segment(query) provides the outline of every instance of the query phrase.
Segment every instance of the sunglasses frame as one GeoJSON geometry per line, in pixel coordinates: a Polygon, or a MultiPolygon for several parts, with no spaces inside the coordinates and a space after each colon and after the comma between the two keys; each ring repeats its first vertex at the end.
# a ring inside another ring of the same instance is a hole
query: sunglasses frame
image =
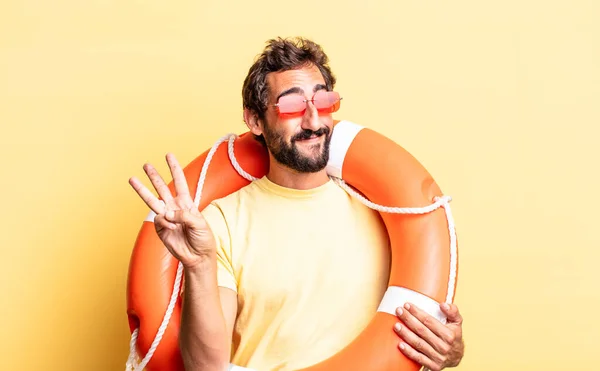
{"type": "MultiPolygon", "coordinates": [[[[329,106],[322,108],[317,108],[319,115],[324,114],[330,114],[335,112],[339,110],[342,98],[338,92],[325,90],[321,90],[314,93],[310,100],[297,95],[293,95],[301,98],[304,105],[303,109],[298,111],[286,112],[282,112],[279,107],[280,107],[280,103],[273,104],[278,114],[283,117],[289,117],[302,116],[306,112],[307,104],[308,102],[312,102],[315,107],[315,96],[320,93],[333,93],[337,95],[337,99],[329,106]]],[[[279,98],[285,98],[286,96],[279,98]]]]}

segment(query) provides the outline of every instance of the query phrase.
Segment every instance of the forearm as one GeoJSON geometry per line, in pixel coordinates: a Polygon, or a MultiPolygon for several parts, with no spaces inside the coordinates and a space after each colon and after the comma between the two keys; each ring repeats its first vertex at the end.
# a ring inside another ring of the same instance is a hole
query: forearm
{"type": "Polygon", "coordinates": [[[217,274],[216,257],[200,264],[192,269],[185,269],[185,287],[183,301],[180,336],[180,347],[183,360],[186,371],[226,371],[230,356],[230,341],[227,332],[217,284],[217,274]]]}

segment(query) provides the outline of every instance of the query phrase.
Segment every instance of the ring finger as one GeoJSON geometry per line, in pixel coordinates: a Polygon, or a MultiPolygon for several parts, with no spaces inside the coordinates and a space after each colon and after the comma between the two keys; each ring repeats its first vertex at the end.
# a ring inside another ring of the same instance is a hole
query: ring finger
{"type": "Polygon", "coordinates": [[[159,196],[166,204],[169,204],[173,199],[172,195],[168,187],[161,176],[151,164],[144,164],[144,170],[148,176],[159,196]]]}
{"type": "Polygon", "coordinates": [[[133,176],[129,181],[130,184],[146,204],[153,212],[157,214],[161,214],[165,211],[165,206],[164,202],[160,201],[150,190],[141,183],[142,182],[133,176]]]}
{"type": "Polygon", "coordinates": [[[441,356],[439,354],[428,342],[423,339],[419,337],[410,329],[406,326],[400,323],[397,323],[394,329],[399,336],[411,347],[416,351],[423,354],[428,358],[432,360],[437,361],[441,360],[441,356]]]}
{"type": "Polygon", "coordinates": [[[423,370],[428,370],[441,369],[435,363],[435,362],[422,353],[419,352],[412,347],[408,343],[402,342],[399,345],[400,350],[410,359],[421,365],[425,367],[423,370]]]}

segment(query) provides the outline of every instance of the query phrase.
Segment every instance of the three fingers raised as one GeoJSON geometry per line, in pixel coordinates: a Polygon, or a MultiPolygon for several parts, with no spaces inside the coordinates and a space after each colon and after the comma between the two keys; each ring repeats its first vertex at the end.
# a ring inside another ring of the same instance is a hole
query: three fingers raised
{"type": "Polygon", "coordinates": [[[150,164],[146,164],[142,167],[150,180],[158,195],[164,202],[154,195],[147,187],[143,185],[141,181],[135,177],[129,178],[129,183],[134,189],[150,209],[157,214],[162,214],[166,211],[165,204],[170,205],[176,203],[178,207],[190,207],[194,204],[191,199],[185,175],[180,165],[173,154],[167,153],[166,158],[174,182],[176,195],[178,202],[175,202],[170,190],[167,184],[154,167],[150,164]]]}

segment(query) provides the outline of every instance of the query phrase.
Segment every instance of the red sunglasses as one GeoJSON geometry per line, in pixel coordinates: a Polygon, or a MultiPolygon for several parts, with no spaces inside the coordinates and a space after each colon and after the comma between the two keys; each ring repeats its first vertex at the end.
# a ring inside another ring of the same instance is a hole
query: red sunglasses
{"type": "Polygon", "coordinates": [[[281,97],[275,106],[278,113],[283,116],[296,115],[303,115],[306,110],[307,102],[312,102],[320,114],[329,114],[335,112],[340,108],[341,98],[338,92],[321,90],[316,92],[311,99],[307,99],[303,96],[294,94],[281,97]]]}

